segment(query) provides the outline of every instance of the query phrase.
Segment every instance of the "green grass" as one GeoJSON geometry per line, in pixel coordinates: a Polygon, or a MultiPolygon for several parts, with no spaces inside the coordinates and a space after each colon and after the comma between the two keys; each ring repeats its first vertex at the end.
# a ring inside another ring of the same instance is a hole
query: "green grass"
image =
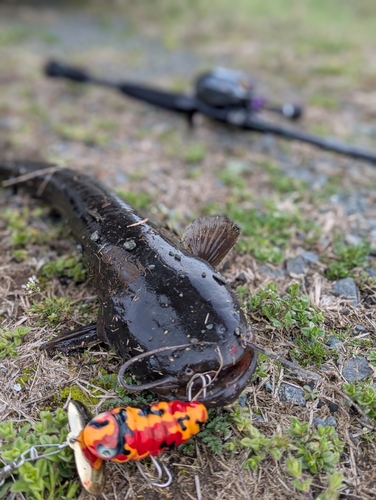
{"type": "Polygon", "coordinates": [[[329,261],[327,270],[326,271],[326,276],[330,279],[334,280],[343,278],[353,276],[353,269],[360,267],[367,267],[369,254],[370,254],[371,248],[368,242],[363,240],[359,245],[348,245],[340,238],[336,236],[334,246],[334,252],[337,259],[329,261]]]}
{"type": "Polygon", "coordinates": [[[85,280],[87,276],[87,270],[82,261],[82,256],[78,254],[74,254],[72,255],[64,255],[60,257],[53,261],[48,262],[44,264],[40,271],[40,276],[49,279],[54,276],[55,277],[65,277],[72,278],[74,282],[79,283],[85,280]]]}
{"type": "Polygon", "coordinates": [[[138,210],[144,210],[150,206],[152,199],[150,195],[144,192],[136,192],[130,191],[118,190],[117,192],[118,196],[122,199],[127,203],[138,210]]]}
{"type": "Polygon", "coordinates": [[[303,218],[297,207],[292,211],[282,211],[276,208],[272,203],[262,209],[246,208],[236,200],[228,203],[226,213],[233,220],[241,227],[241,238],[237,246],[238,251],[242,253],[250,253],[261,262],[267,262],[274,263],[281,262],[284,258],[284,252],[289,245],[292,238],[299,232],[307,233],[316,227],[313,221],[303,218]]]}
{"type": "Polygon", "coordinates": [[[19,326],[12,331],[8,330],[0,329],[0,360],[6,357],[6,356],[17,357],[17,348],[21,343],[23,338],[30,330],[30,328],[19,326]]]}
{"type": "MultiPolygon", "coordinates": [[[[73,499],[77,498],[78,491],[80,487],[78,480],[71,479],[75,472],[75,466],[73,452],[69,447],[65,447],[56,454],[48,457],[25,463],[13,471],[13,477],[8,478],[0,488],[0,498],[5,498],[10,492],[14,493],[21,492],[25,494],[26,498],[34,500],[52,500],[56,498],[73,499]]],[[[68,431],[66,427],[67,423],[67,414],[61,409],[57,409],[56,414],[46,411],[40,412],[38,422],[32,426],[27,423],[16,428],[12,419],[0,423],[0,458],[0,472],[3,465],[3,461],[10,464],[34,445],[46,445],[63,443],[67,438],[68,431]]],[[[45,448],[44,451],[49,452],[58,448],[45,448]]]]}
{"type": "Polygon", "coordinates": [[[371,42],[376,31],[376,23],[373,0],[360,0],[356,2],[344,2],[340,0],[309,0],[305,2],[297,2],[293,0],[270,0],[266,3],[255,0],[240,0],[235,5],[229,0],[215,0],[209,4],[198,0],[176,2],[172,0],[154,1],[148,0],[132,10],[131,15],[138,19],[143,18],[155,22],[157,17],[161,32],[168,39],[174,39],[175,43],[182,43],[187,33],[185,26],[195,26],[195,40],[199,42],[214,36],[205,31],[205,20],[209,20],[216,25],[216,33],[224,33],[227,39],[248,39],[251,33],[253,39],[268,40],[270,45],[293,43],[306,53],[337,55],[357,45],[358,41],[371,42]],[[321,36],[316,36],[319,28],[321,36]]]}

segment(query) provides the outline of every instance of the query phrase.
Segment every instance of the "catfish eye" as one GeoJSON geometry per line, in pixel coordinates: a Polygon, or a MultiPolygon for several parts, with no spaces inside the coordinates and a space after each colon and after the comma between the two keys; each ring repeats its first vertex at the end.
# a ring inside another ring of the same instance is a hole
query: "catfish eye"
{"type": "Polygon", "coordinates": [[[193,371],[191,368],[187,367],[185,370],[185,374],[189,376],[193,375],[194,372],[193,371]]]}

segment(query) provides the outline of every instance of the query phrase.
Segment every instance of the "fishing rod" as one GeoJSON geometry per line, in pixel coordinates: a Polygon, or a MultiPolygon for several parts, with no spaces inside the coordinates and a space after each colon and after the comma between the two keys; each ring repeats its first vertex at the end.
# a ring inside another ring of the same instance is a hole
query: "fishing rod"
{"type": "Polygon", "coordinates": [[[291,140],[295,140],[350,157],[376,163],[376,152],[342,142],[338,140],[311,134],[298,129],[284,126],[260,119],[257,115],[264,110],[277,113],[291,120],[298,120],[302,114],[303,110],[299,105],[289,103],[278,105],[271,103],[266,99],[255,94],[253,85],[248,76],[241,72],[220,68],[203,74],[196,79],[194,93],[191,95],[161,90],[151,87],[128,82],[114,82],[106,79],[93,76],[85,70],[55,61],[49,61],[45,67],[45,74],[50,77],[59,77],[82,83],[89,83],[112,88],[119,91],[123,94],[167,110],[183,114],[188,118],[189,123],[193,124],[193,115],[199,113],[216,121],[224,123],[246,130],[272,134],[291,140]]]}

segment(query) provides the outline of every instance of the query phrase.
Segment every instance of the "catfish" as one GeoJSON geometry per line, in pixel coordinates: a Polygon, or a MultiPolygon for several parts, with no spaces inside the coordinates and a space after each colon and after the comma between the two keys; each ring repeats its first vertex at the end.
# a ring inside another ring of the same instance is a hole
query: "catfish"
{"type": "Polygon", "coordinates": [[[44,347],[48,349],[90,344],[101,341],[115,350],[124,360],[138,359],[129,367],[137,382],[133,389],[147,388],[167,400],[186,400],[188,386],[193,377],[208,373],[210,384],[200,397],[200,401],[209,407],[223,406],[234,402],[246,386],[256,367],[257,353],[252,347],[253,333],[236,295],[216,268],[236,242],[239,235],[239,227],[225,216],[199,217],[188,226],[181,240],[147,221],[113,192],[95,178],[67,168],[54,167],[48,164],[23,161],[0,161],[0,179],[8,179],[3,185],[16,184],[55,207],[67,222],[76,241],[82,248],[88,263],[99,302],[99,310],[96,323],[65,333],[46,343],[44,347]]]}

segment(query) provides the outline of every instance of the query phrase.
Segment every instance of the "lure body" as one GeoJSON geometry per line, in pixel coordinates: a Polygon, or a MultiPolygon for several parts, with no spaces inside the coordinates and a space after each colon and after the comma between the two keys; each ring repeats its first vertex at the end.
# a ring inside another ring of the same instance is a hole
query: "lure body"
{"type": "MultiPolygon", "coordinates": [[[[50,165],[25,162],[0,162],[0,180],[27,174],[28,179],[17,184],[56,207],[67,221],[77,242],[83,248],[100,302],[97,323],[72,334],[77,339],[80,333],[79,346],[91,335],[114,348],[118,354],[126,360],[151,350],[186,344],[192,346],[181,350],[162,352],[134,363],[132,371],[139,383],[154,383],[153,391],[167,400],[187,400],[187,385],[194,374],[205,373],[217,374],[214,381],[208,388],[206,397],[200,400],[208,406],[223,406],[234,401],[247,384],[256,366],[257,355],[245,340],[253,341],[252,332],[236,296],[215,267],[232,245],[226,247],[226,239],[234,228],[218,216],[218,227],[201,230],[206,220],[197,228],[193,223],[186,230],[188,243],[185,248],[142,218],[132,208],[96,179],[63,167],[51,175],[42,171],[50,165]]],[[[53,349],[60,342],[58,337],[45,345],[53,349]]]]}
{"type": "Polygon", "coordinates": [[[88,460],[92,463],[94,469],[98,459],[105,460],[110,460],[118,462],[137,461],[150,456],[156,456],[165,451],[186,442],[200,431],[202,424],[208,419],[208,413],[204,405],[198,402],[190,402],[172,401],[170,402],[161,402],[136,408],[132,407],[118,408],[98,415],[89,422],[78,437],[78,441],[83,452],[88,460]]]}

